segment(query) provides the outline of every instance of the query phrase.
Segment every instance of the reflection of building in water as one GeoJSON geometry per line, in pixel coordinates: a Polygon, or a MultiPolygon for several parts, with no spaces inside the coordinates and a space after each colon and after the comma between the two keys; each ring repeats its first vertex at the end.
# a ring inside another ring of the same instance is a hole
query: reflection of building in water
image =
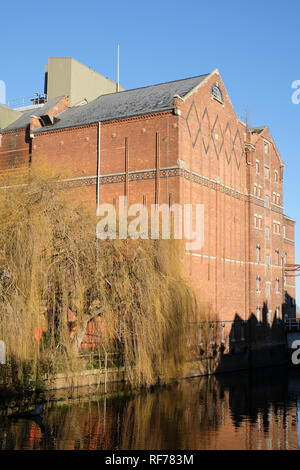
{"type": "Polygon", "coordinates": [[[51,405],[43,415],[44,432],[30,421],[8,422],[0,421],[0,448],[84,449],[102,449],[106,450],[129,449],[179,449],[230,449],[269,450],[297,449],[299,445],[300,396],[295,387],[290,385],[300,383],[300,374],[295,372],[292,378],[288,371],[257,370],[251,375],[243,372],[215,377],[205,377],[172,385],[165,388],[158,388],[150,392],[144,392],[122,397],[103,397],[90,401],[76,402],[72,405],[51,405]]]}

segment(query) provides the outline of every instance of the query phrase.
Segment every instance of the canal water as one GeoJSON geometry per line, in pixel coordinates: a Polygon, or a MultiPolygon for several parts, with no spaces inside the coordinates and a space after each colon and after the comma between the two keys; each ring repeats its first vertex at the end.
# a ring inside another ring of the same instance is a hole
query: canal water
{"type": "Polygon", "coordinates": [[[239,372],[187,380],[164,387],[159,387],[149,391],[130,393],[125,390],[106,396],[100,393],[74,400],[70,399],[56,402],[52,401],[46,403],[41,417],[33,419],[17,419],[6,416],[4,411],[0,418],[0,449],[58,449],[136,450],[147,449],[151,450],[240,449],[300,449],[300,370],[292,369],[273,368],[239,372]]]}

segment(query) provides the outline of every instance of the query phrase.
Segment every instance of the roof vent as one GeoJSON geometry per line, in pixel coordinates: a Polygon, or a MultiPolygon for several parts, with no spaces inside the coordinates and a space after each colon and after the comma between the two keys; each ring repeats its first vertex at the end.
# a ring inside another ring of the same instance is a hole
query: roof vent
{"type": "Polygon", "coordinates": [[[46,126],[53,125],[54,123],[55,118],[53,116],[46,114],[41,116],[40,115],[39,119],[41,123],[42,126],[46,126]]]}

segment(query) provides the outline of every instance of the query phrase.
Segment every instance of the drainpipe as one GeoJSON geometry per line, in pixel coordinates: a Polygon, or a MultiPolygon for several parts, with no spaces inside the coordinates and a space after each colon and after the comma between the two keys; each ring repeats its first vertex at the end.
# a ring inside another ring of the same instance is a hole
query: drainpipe
{"type": "Polygon", "coordinates": [[[101,153],[101,122],[98,122],[98,129],[97,148],[97,215],[99,211],[100,201],[100,173],[101,153]]]}

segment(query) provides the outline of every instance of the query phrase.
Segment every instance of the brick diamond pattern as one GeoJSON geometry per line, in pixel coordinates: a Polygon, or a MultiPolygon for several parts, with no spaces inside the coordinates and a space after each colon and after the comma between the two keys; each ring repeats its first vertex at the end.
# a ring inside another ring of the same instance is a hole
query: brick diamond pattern
{"type": "Polygon", "coordinates": [[[194,148],[201,134],[201,141],[206,155],[212,145],[218,160],[223,150],[228,166],[234,160],[239,171],[239,169],[244,155],[244,148],[241,135],[238,129],[234,132],[231,128],[228,121],[223,130],[221,124],[218,114],[215,119],[212,125],[207,108],[205,108],[200,121],[198,112],[195,104],[193,100],[185,119],[193,148],[194,148]]]}
{"type": "Polygon", "coordinates": [[[195,105],[194,101],[193,101],[188,112],[186,119],[187,126],[189,134],[192,140],[192,145],[194,148],[196,144],[201,130],[201,127],[199,118],[196,106],[195,105]]]}

